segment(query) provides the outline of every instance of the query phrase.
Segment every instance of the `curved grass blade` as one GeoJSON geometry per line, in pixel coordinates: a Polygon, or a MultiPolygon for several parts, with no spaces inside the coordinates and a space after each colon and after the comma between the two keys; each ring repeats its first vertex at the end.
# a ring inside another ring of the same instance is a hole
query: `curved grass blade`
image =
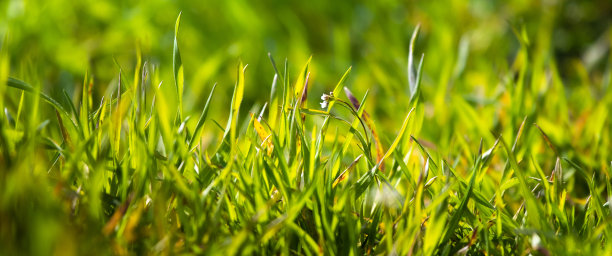
{"type": "Polygon", "coordinates": [[[402,138],[408,125],[411,115],[415,109],[413,107],[406,116],[404,120],[401,128],[396,138],[380,161],[368,172],[367,172],[356,182],[355,186],[356,192],[356,196],[360,196],[368,187],[371,183],[371,179],[373,178],[376,171],[384,160],[392,154],[395,150],[402,138]]]}
{"type": "MultiPolygon", "coordinates": [[[[223,139],[225,141],[229,139],[231,150],[231,155],[234,155],[236,147],[236,136],[237,132],[236,130],[237,122],[239,111],[243,97],[244,91],[244,75],[247,65],[246,67],[241,61],[238,65],[237,76],[237,81],[234,90],[232,100],[230,115],[224,132],[223,139]]],[[[223,142],[220,147],[223,147],[223,142]]]]}
{"type": "Polygon", "coordinates": [[[348,177],[348,172],[350,172],[361,158],[363,157],[363,154],[360,154],[342,173],[338,175],[338,176],[334,181],[332,184],[332,188],[334,188],[338,185],[337,184],[344,180],[348,177]]]}
{"type": "Polygon", "coordinates": [[[519,168],[518,163],[514,154],[503,139],[499,139],[507,153],[509,160],[511,168],[515,170],[514,174],[515,173],[519,180],[520,191],[522,192],[524,199],[526,203],[526,209],[528,212],[528,220],[534,227],[538,229],[542,227],[544,221],[541,217],[543,215],[539,205],[531,191],[527,186],[527,179],[521,169],[519,168]]]}
{"type": "MultiPolygon", "coordinates": [[[[381,160],[384,154],[384,150],[381,143],[374,123],[367,111],[363,110],[363,112],[361,116],[364,121],[370,130],[375,144],[377,155],[377,163],[381,160]]],[[[360,104],[358,100],[354,96],[350,90],[346,87],[344,87],[345,94],[349,99],[351,103],[355,109],[360,109],[360,104]]],[[[384,164],[381,164],[380,169],[384,171],[384,164]]]]}
{"type": "Polygon", "coordinates": [[[21,80],[11,77],[9,77],[7,81],[7,85],[14,88],[33,93],[38,93],[45,101],[51,105],[62,114],[68,117],[71,121],[75,128],[78,127],[75,120],[71,118],[71,116],[69,112],[63,108],[61,104],[46,94],[36,89],[32,86],[21,80]]]}
{"type": "Polygon", "coordinates": [[[299,100],[299,96],[303,93],[304,87],[307,86],[307,79],[309,72],[310,64],[312,59],[311,55],[301,70],[296,81],[296,83],[294,89],[295,98],[299,100]]]}
{"type": "Polygon", "coordinates": [[[379,167],[383,161],[393,153],[395,149],[398,145],[404,134],[411,116],[415,108],[412,108],[406,116],[406,117],[403,122],[402,126],[399,132],[398,131],[398,135],[393,142],[385,154],[382,158],[373,169],[373,170],[379,167]]]}
{"type": "MultiPolygon", "coordinates": [[[[332,92],[334,96],[339,94],[341,90],[346,79],[352,68],[352,66],[345,71],[345,72],[338,83],[337,84],[332,92]]],[[[327,109],[328,114],[331,110],[333,105],[334,105],[335,101],[331,101],[328,106],[327,109]]]]}
{"type": "Polygon", "coordinates": [[[435,161],[427,151],[426,151],[424,147],[415,137],[411,135],[410,138],[411,136],[412,141],[413,141],[417,144],[420,151],[427,156],[427,158],[431,160],[431,165],[432,163],[434,167],[438,168],[438,167],[435,163],[435,161]]]}
{"type": "Polygon", "coordinates": [[[179,107],[178,111],[179,115],[179,122],[182,121],[182,115],[183,97],[182,99],[184,82],[183,66],[181,57],[178,45],[178,33],[182,12],[180,12],[177,18],[175,25],[174,37],[173,56],[173,72],[178,99],[179,103],[179,107]]]}
{"type": "MultiPolygon", "coordinates": [[[[420,29],[420,25],[421,24],[417,25],[413,32],[410,42],[409,48],[408,63],[408,74],[409,88],[411,101],[413,99],[417,92],[418,87],[417,86],[417,79],[415,76],[415,70],[413,61],[414,49],[414,44],[416,40],[416,38],[420,29]]],[[[419,66],[422,64],[422,57],[421,59],[421,63],[419,66]]]]}
{"type": "Polygon", "coordinates": [[[209,106],[217,84],[215,83],[212,88],[201,115],[197,123],[196,127],[194,131],[191,139],[189,143],[190,147],[190,151],[192,151],[196,146],[195,142],[200,139],[201,135],[201,132],[208,114],[209,106]]]}
{"type": "Polygon", "coordinates": [[[467,204],[472,195],[472,191],[474,183],[476,179],[479,166],[480,162],[478,159],[474,166],[466,193],[462,199],[460,205],[454,213],[450,220],[444,235],[439,244],[447,244],[450,237],[455,230],[461,218],[465,215],[464,212],[467,208],[467,204]]]}

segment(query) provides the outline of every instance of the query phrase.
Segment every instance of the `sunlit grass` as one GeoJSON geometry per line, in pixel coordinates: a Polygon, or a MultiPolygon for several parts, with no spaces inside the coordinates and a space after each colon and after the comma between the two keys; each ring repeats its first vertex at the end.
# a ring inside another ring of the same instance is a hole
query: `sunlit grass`
{"type": "MultiPolygon", "coordinates": [[[[203,101],[199,105],[183,99],[190,90],[181,57],[191,54],[180,50],[180,14],[175,23],[172,62],[153,63],[137,51],[135,67],[122,67],[118,61],[116,77],[109,85],[94,83],[93,75],[85,72],[83,82],[72,96],[64,90],[59,98],[46,93],[35,75],[11,73],[8,50],[3,46],[0,61],[0,145],[0,254],[182,254],[295,254],[299,255],[426,254],[555,254],[609,255],[612,251],[612,189],[610,148],[612,96],[608,80],[602,79],[595,96],[587,88],[566,93],[568,87],[589,87],[588,73],[581,81],[562,81],[555,60],[531,50],[525,27],[514,29],[520,45],[510,64],[485,74],[465,71],[469,44],[461,40],[455,60],[447,62],[439,82],[422,71],[428,60],[415,45],[420,27],[413,31],[402,73],[392,76],[375,64],[369,67],[378,84],[351,88],[351,66],[334,81],[314,82],[316,56],[307,60],[296,73],[287,62],[276,62],[270,53],[269,84],[247,84],[250,67],[237,60],[232,97],[223,94],[224,103],[214,100],[230,85],[205,85],[205,95],[189,96],[203,101]],[[247,88],[266,91],[254,104],[246,106],[247,88]],[[472,94],[455,93],[453,85],[476,88],[472,94]],[[172,80],[163,80],[159,69],[172,70],[172,80]],[[107,86],[103,95],[96,97],[94,88],[107,86]],[[397,89],[392,81],[404,81],[397,89]]],[[[610,77],[610,61],[603,77],[610,77]]]]}

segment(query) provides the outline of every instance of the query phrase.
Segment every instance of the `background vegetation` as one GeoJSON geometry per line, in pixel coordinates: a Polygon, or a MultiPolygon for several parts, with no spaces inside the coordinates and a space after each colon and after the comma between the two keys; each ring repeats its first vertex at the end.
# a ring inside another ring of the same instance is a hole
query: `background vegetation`
{"type": "Polygon", "coordinates": [[[0,254],[168,254],[177,253],[340,254],[582,254],[604,255],[612,252],[611,120],[612,4],[608,1],[272,1],[134,1],[6,0],[0,2],[0,108],[0,254]],[[326,109],[319,106],[321,94],[333,92],[326,109]]]}

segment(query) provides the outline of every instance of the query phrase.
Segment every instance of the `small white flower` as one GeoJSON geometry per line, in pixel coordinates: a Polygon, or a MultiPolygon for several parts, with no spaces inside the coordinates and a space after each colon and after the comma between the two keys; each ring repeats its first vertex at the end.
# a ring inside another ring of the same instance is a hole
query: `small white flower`
{"type": "Polygon", "coordinates": [[[322,109],[323,109],[327,108],[328,104],[328,102],[326,101],[324,101],[320,103],[322,109]]]}
{"type": "Polygon", "coordinates": [[[322,102],[320,104],[323,109],[327,108],[329,102],[333,100],[333,92],[328,93],[330,94],[326,94],[324,93],[321,97],[322,102]]]}

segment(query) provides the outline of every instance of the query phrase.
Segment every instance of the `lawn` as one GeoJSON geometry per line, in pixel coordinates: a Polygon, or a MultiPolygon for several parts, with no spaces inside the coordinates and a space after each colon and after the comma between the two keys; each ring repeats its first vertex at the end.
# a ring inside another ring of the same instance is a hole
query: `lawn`
{"type": "Polygon", "coordinates": [[[607,1],[324,1],[203,1],[7,0],[0,4],[0,255],[458,255],[612,255],[612,249],[612,24],[612,4],[607,1]]]}

